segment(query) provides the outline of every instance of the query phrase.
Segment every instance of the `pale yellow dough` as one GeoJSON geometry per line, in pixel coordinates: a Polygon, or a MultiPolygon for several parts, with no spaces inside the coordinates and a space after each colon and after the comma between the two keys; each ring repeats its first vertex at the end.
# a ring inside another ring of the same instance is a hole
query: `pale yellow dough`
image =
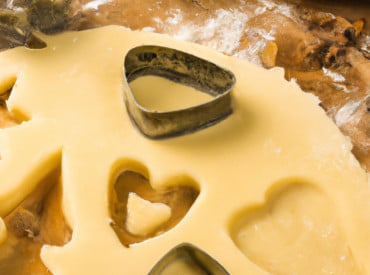
{"type": "Polygon", "coordinates": [[[152,203],[140,197],[134,193],[130,192],[129,194],[127,206],[127,218],[126,223],[127,229],[131,234],[137,235],[144,236],[151,233],[161,225],[167,221],[168,221],[171,216],[171,208],[165,204],[161,203],[152,203]]]}
{"type": "MultiPolygon", "coordinates": [[[[213,257],[231,274],[350,274],[370,274],[370,193],[368,176],[361,168],[351,153],[351,145],[310,95],[301,92],[297,84],[284,81],[282,69],[268,71],[246,62],[220,54],[201,46],[173,40],[166,36],[148,33],[134,32],[115,25],[97,29],[44,37],[49,47],[39,50],[17,48],[0,53],[0,87],[8,87],[16,76],[17,80],[8,102],[8,107],[19,120],[28,120],[20,125],[0,131],[0,214],[2,218],[33,190],[41,178],[60,165],[62,169],[63,206],[67,220],[73,230],[72,240],[63,247],[44,246],[41,252],[42,261],[55,274],[147,274],[160,258],[174,247],[184,242],[193,244],[213,257]],[[141,135],[129,118],[123,99],[123,61],[126,53],[132,48],[143,44],[169,46],[209,60],[232,71],[236,75],[237,82],[233,91],[233,114],[218,124],[189,135],[163,140],[150,140],[141,135]],[[126,169],[137,171],[147,176],[154,188],[177,184],[182,175],[187,175],[199,183],[200,195],[184,218],[171,230],[143,242],[127,247],[121,244],[111,227],[108,203],[109,191],[119,173],[126,169]]],[[[0,237],[6,229],[0,225],[0,237]]]]}
{"type": "Polygon", "coordinates": [[[171,111],[190,107],[196,104],[204,103],[212,99],[212,97],[204,92],[200,92],[193,88],[185,86],[163,78],[148,75],[136,79],[129,84],[136,100],[140,105],[148,110],[155,111],[171,111]]]}

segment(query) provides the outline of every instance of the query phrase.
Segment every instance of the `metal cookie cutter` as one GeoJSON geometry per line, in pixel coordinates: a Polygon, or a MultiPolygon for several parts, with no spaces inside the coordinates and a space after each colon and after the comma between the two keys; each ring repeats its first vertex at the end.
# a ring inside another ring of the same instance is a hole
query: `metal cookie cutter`
{"type": "Polygon", "coordinates": [[[150,45],[146,45],[133,48],[127,54],[124,61],[125,87],[125,100],[128,111],[131,118],[143,134],[151,138],[162,138],[186,134],[209,126],[219,121],[224,118],[232,112],[231,103],[231,91],[236,81],[233,73],[214,64],[208,61],[187,53],[177,50],[165,47],[150,45]],[[135,79],[145,75],[156,75],[184,85],[190,86],[200,91],[212,95],[213,99],[205,103],[188,108],[165,112],[148,110],[142,107],[136,100],[130,89],[129,83],[135,79]]]}
{"type": "Polygon", "coordinates": [[[203,274],[226,275],[230,274],[225,270],[223,266],[205,252],[193,245],[188,243],[183,243],[170,250],[167,254],[163,256],[155,266],[151,270],[148,275],[157,275],[182,274],[176,267],[176,262],[183,267],[183,273],[190,274],[203,274]]]}

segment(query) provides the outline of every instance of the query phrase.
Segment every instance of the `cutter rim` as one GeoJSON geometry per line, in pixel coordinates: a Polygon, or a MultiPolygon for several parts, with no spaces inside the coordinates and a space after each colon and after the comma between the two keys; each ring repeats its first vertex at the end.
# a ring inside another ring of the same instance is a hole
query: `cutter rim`
{"type": "Polygon", "coordinates": [[[236,82],[236,78],[232,72],[210,61],[186,52],[172,48],[156,45],[141,45],[131,48],[126,54],[124,60],[123,72],[124,78],[124,99],[127,111],[132,121],[144,136],[154,139],[166,138],[184,135],[190,133],[206,128],[217,123],[225,118],[232,113],[231,92],[236,82]],[[208,101],[192,106],[169,111],[149,110],[138,103],[130,87],[129,83],[137,78],[147,75],[152,75],[162,77],[180,84],[193,87],[199,92],[205,92],[213,97],[208,101]]]}

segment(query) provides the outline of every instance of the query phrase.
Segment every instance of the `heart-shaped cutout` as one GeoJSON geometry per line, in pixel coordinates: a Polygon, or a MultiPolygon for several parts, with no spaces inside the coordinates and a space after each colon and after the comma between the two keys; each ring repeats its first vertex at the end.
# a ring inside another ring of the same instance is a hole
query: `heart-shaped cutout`
{"type": "Polygon", "coordinates": [[[110,187],[109,204],[110,215],[112,219],[111,225],[122,244],[128,247],[134,243],[138,243],[168,231],[181,221],[195,201],[199,194],[198,184],[191,178],[187,176],[179,176],[169,182],[172,184],[166,184],[167,188],[156,190],[151,186],[147,177],[137,172],[129,170],[124,170],[110,187]],[[140,220],[144,223],[143,217],[138,218],[138,216],[144,213],[144,217],[153,210],[149,205],[155,203],[159,204],[161,214],[158,218],[146,216],[150,219],[145,221],[146,224],[139,224],[132,220],[134,215],[136,215],[136,221],[140,220]],[[168,214],[164,214],[166,206],[171,209],[169,217],[168,214]],[[148,207],[140,214],[140,206],[148,207]],[[134,197],[134,202],[132,202],[132,194],[140,198],[134,197]],[[135,213],[128,214],[131,208],[135,213]],[[129,200],[131,195],[131,203],[129,200]]]}
{"type": "Polygon", "coordinates": [[[231,224],[231,236],[238,248],[251,260],[272,274],[362,274],[359,269],[351,252],[351,248],[344,234],[334,205],[323,191],[307,183],[295,182],[275,184],[267,193],[265,204],[242,210],[234,219],[231,224]]]}

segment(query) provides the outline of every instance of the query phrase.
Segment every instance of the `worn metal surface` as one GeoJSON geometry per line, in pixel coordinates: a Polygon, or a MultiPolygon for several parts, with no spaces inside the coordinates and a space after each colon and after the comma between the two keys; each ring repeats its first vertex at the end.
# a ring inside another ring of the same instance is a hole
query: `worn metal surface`
{"type": "Polygon", "coordinates": [[[190,54],[173,49],[159,46],[147,45],[149,46],[141,46],[131,49],[126,55],[124,64],[125,82],[125,86],[124,90],[127,109],[133,121],[144,135],[153,138],[162,138],[185,134],[191,132],[207,127],[219,121],[224,118],[232,112],[231,103],[231,97],[230,93],[235,83],[235,78],[233,73],[210,62],[190,54]],[[213,96],[213,99],[206,103],[191,107],[174,111],[168,111],[164,112],[147,110],[136,101],[129,85],[130,81],[145,75],[154,75],[166,78],[172,81],[185,85],[193,87],[201,92],[205,92],[213,96]]]}
{"type": "Polygon", "coordinates": [[[171,269],[171,265],[178,261],[182,261],[184,265],[191,266],[193,274],[206,274],[225,275],[229,274],[218,262],[209,255],[204,252],[193,245],[187,243],[183,243],[175,247],[166,254],[153,268],[149,273],[149,275],[160,275],[173,274],[171,269]]]}

